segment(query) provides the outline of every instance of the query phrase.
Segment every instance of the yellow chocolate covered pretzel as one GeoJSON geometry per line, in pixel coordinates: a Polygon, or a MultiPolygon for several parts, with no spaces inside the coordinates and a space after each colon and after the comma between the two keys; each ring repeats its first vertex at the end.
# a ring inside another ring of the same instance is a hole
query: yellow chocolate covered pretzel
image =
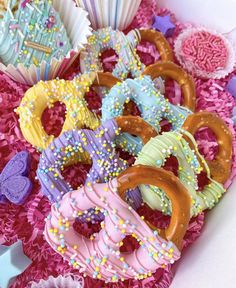
{"type": "Polygon", "coordinates": [[[61,133],[62,133],[68,130],[79,129],[85,126],[90,129],[94,129],[98,127],[100,123],[100,121],[96,114],[90,111],[87,106],[87,103],[84,98],[84,94],[89,91],[89,88],[92,84],[96,86],[103,86],[110,88],[120,80],[108,73],[91,73],[89,74],[85,74],[71,81],[61,80],[54,80],[45,82],[41,81],[27,91],[22,100],[20,105],[16,111],[20,118],[19,121],[21,130],[26,140],[39,150],[46,149],[55,137],[52,135],[48,135],[44,129],[41,119],[43,113],[46,107],[51,108],[55,102],[60,101],[66,105],[66,118],[61,133]]]}

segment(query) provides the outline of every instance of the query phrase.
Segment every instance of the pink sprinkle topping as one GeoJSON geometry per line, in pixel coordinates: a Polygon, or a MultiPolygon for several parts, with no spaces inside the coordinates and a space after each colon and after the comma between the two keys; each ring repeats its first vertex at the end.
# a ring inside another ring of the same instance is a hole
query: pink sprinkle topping
{"type": "Polygon", "coordinates": [[[28,3],[32,1],[30,0],[25,0],[21,3],[21,7],[25,8],[28,3]]]}
{"type": "Polygon", "coordinates": [[[213,72],[223,68],[227,65],[228,51],[224,41],[220,36],[212,34],[206,31],[200,31],[193,34],[182,42],[182,55],[185,59],[185,61],[189,61],[194,63],[195,68],[203,70],[207,72],[213,72]]]}
{"type": "Polygon", "coordinates": [[[13,24],[9,26],[11,27],[10,28],[11,30],[20,28],[20,25],[18,24],[13,24]]]}

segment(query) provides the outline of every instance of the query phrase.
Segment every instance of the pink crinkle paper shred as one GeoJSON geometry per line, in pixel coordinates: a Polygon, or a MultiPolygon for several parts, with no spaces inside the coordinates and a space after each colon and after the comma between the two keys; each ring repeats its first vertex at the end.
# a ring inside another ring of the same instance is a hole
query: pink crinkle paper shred
{"type": "MultiPolygon", "coordinates": [[[[0,244],[10,245],[19,239],[23,240],[24,253],[33,261],[25,272],[18,276],[10,288],[21,288],[30,287],[29,282],[37,283],[42,279],[47,280],[50,276],[54,277],[67,275],[82,276],[65,262],[62,257],[53,251],[43,237],[44,219],[49,213],[51,205],[47,199],[40,193],[40,186],[35,177],[40,154],[25,140],[21,133],[18,122],[18,118],[14,111],[18,106],[27,88],[11,80],[7,76],[0,74],[0,171],[14,154],[22,150],[28,150],[31,155],[31,167],[30,178],[33,184],[33,190],[24,205],[18,206],[11,204],[0,204],[0,244]]],[[[224,90],[229,78],[221,80],[207,80],[195,79],[197,90],[197,110],[207,110],[216,113],[224,119],[232,132],[234,139],[234,158],[231,177],[226,184],[227,189],[235,175],[236,167],[235,155],[236,149],[236,138],[235,128],[231,119],[233,109],[236,105],[233,97],[224,90]]],[[[169,287],[174,275],[174,266],[168,266],[165,270],[159,269],[150,277],[142,281],[132,280],[104,285],[104,283],[84,276],[84,288],[99,288],[103,287],[116,288],[149,288],[153,287],[164,288],[169,287]]],[[[151,27],[153,15],[163,15],[169,14],[167,10],[157,10],[156,0],[143,0],[136,16],[130,28],[151,27]]],[[[43,122],[47,124],[46,131],[58,135],[64,120],[65,109],[63,105],[56,104],[54,108],[46,111],[43,116],[43,122]]],[[[66,180],[71,182],[74,188],[84,183],[89,165],[77,165],[73,167],[68,167],[65,172],[66,180]]],[[[198,141],[201,152],[211,160],[214,156],[217,147],[212,135],[203,130],[198,133],[198,141]]],[[[204,212],[197,217],[192,219],[184,240],[184,250],[199,237],[204,222],[204,212]]],[[[144,206],[140,208],[139,213],[158,227],[165,228],[168,224],[169,218],[156,211],[154,212],[144,206]]],[[[143,62],[148,65],[157,60],[159,56],[153,49],[152,45],[145,43],[139,46],[138,51],[143,62]]],[[[166,90],[170,101],[179,102],[181,95],[177,84],[167,85],[166,90]]],[[[101,99],[91,92],[92,101],[88,101],[89,107],[98,112],[101,105],[101,99]]],[[[168,39],[172,47],[175,39],[183,29],[183,25],[177,22],[172,13],[172,20],[176,25],[174,36],[168,39]]],[[[64,77],[71,80],[78,71],[78,61],[74,65],[64,77]]],[[[98,228],[87,223],[78,228],[89,234],[98,228]]],[[[138,244],[131,240],[125,242],[125,251],[132,251],[138,244]]],[[[103,61],[109,64],[109,59],[103,61]]],[[[109,58],[114,61],[114,57],[109,58]]],[[[236,74],[232,73],[229,77],[236,74]]]]}

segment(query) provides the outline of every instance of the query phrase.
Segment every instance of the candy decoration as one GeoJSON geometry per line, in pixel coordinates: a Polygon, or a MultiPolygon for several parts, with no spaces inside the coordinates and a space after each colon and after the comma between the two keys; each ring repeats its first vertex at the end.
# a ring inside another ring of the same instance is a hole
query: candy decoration
{"type": "Polygon", "coordinates": [[[169,14],[165,16],[155,16],[154,18],[154,22],[152,26],[152,28],[156,30],[161,32],[165,37],[169,37],[173,36],[174,30],[175,32],[175,26],[172,22],[169,14]]]}
{"type": "Polygon", "coordinates": [[[183,237],[187,229],[190,217],[190,199],[185,188],[173,174],[162,169],[153,168],[145,166],[138,166],[129,168],[107,184],[99,184],[83,187],[76,191],[67,193],[58,204],[52,204],[51,213],[47,219],[45,227],[45,238],[53,249],[59,253],[75,268],[91,277],[109,282],[115,282],[132,278],[139,279],[145,279],[159,268],[164,268],[167,264],[172,263],[179,259],[181,250],[183,237]],[[141,184],[154,184],[165,190],[172,202],[173,212],[168,229],[160,231],[150,229],[149,227],[132,208],[118,196],[124,197],[126,190],[141,184]],[[85,213],[88,209],[96,207],[103,211],[105,218],[101,225],[102,228],[97,235],[93,235],[88,239],[75,232],[73,224],[78,214],[85,213]],[[120,252],[120,248],[126,235],[131,235],[139,242],[140,247],[130,254],[120,252]]]}
{"type": "Polygon", "coordinates": [[[232,44],[225,36],[210,30],[203,28],[190,28],[183,31],[178,37],[175,42],[175,53],[178,60],[183,67],[188,71],[201,78],[208,79],[213,78],[218,79],[222,78],[226,76],[233,71],[234,66],[235,62],[235,54],[234,49],[232,44]]]}
{"type": "Polygon", "coordinates": [[[0,287],[3,288],[8,288],[16,276],[20,275],[23,271],[24,272],[27,268],[32,262],[23,252],[22,243],[19,239],[17,242],[12,245],[8,247],[9,246],[0,245],[0,265],[1,269],[0,278],[0,287]]]}
{"type": "Polygon", "coordinates": [[[236,100],[236,76],[234,76],[231,78],[230,79],[226,87],[226,91],[228,91],[236,100]]]}
{"type": "Polygon", "coordinates": [[[87,37],[91,35],[91,29],[87,14],[83,9],[76,6],[75,1],[71,0],[62,3],[60,0],[40,1],[36,0],[28,1],[18,0],[8,1],[8,7],[7,11],[3,13],[3,18],[0,23],[1,27],[0,32],[0,56],[1,60],[0,67],[0,71],[6,74],[17,82],[31,86],[42,80],[44,81],[54,79],[58,77],[62,78],[72,65],[83,47],[87,42],[87,37]],[[73,21],[68,21],[68,19],[73,19],[73,21]]]}
{"type": "Polygon", "coordinates": [[[86,73],[89,71],[103,71],[102,64],[100,58],[102,52],[108,49],[114,49],[119,58],[117,63],[113,71],[113,75],[121,79],[125,79],[130,71],[135,78],[137,71],[140,71],[141,62],[137,61],[136,54],[133,50],[136,45],[136,39],[133,34],[130,34],[130,37],[125,35],[124,33],[118,30],[114,30],[110,27],[102,29],[93,32],[93,35],[88,38],[88,44],[85,48],[81,53],[80,60],[80,65],[82,73],[86,73]]]}
{"type": "Polygon", "coordinates": [[[30,65],[36,63],[32,60],[36,58],[38,63],[45,61],[50,62],[53,57],[58,59],[63,56],[64,57],[72,48],[67,32],[59,15],[54,8],[51,1],[37,1],[22,1],[17,11],[13,14],[11,10],[11,2],[8,3],[8,9],[4,16],[1,25],[2,25],[0,39],[0,54],[2,62],[6,65],[11,64],[15,66],[19,63],[23,63],[28,69],[30,65]],[[54,26],[47,26],[45,23],[47,18],[51,19],[54,18],[54,26]],[[59,47],[55,44],[59,40],[65,44],[59,47]],[[18,45],[17,52],[13,48],[16,42],[18,45]],[[12,24],[17,23],[17,27],[13,28],[12,24]]]}
{"type": "Polygon", "coordinates": [[[7,164],[3,170],[0,175],[0,203],[4,203],[8,200],[13,203],[18,205],[23,204],[25,200],[31,191],[32,189],[32,184],[28,177],[29,172],[30,160],[30,156],[27,151],[23,151],[16,154],[7,164]]]}

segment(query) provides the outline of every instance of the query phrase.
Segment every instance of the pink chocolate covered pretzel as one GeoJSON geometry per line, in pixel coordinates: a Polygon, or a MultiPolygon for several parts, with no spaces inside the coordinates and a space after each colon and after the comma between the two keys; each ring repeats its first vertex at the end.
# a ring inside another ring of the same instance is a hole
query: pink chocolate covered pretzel
{"type": "Polygon", "coordinates": [[[51,246],[76,268],[94,278],[101,279],[107,282],[115,282],[132,278],[141,279],[148,277],[159,268],[163,268],[166,264],[173,263],[179,259],[182,240],[187,228],[190,217],[190,208],[191,202],[186,189],[177,178],[173,174],[162,169],[139,165],[139,166],[129,168],[116,178],[105,184],[97,184],[90,187],[85,186],[77,191],[67,193],[59,203],[52,205],[51,215],[47,218],[45,229],[45,238],[51,246]],[[157,185],[166,191],[172,201],[173,209],[172,217],[168,228],[162,231],[152,230],[135,211],[124,202],[119,195],[129,188],[133,187],[147,181],[150,184],[157,185]],[[76,218],[83,213],[86,213],[90,208],[99,209],[105,214],[105,220],[101,224],[102,229],[96,234],[88,239],[74,231],[73,224],[76,218]],[[132,253],[124,253],[119,250],[123,244],[123,240],[127,235],[131,235],[139,242],[140,247],[132,253]],[[138,177],[143,171],[147,178],[142,177],[138,177]]]}

